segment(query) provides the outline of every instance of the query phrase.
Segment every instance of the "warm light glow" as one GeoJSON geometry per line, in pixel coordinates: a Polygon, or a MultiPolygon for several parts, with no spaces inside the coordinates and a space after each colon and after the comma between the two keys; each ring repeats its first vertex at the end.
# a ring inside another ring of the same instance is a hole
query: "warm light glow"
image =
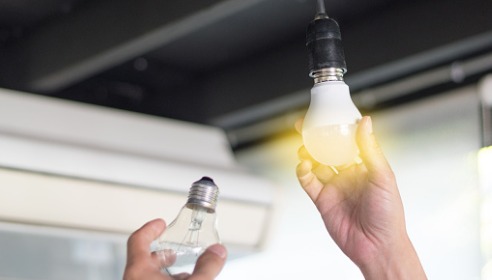
{"type": "Polygon", "coordinates": [[[343,81],[329,81],[315,84],[311,90],[311,101],[303,122],[302,133],[304,144],[310,155],[317,161],[323,164],[337,167],[355,163],[358,155],[358,149],[355,138],[355,133],[358,121],[361,119],[361,115],[352,100],[350,95],[349,88],[343,81]]]}
{"type": "Polygon", "coordinates": [[[311,128],[303,132],[304,145],[308,151],[313,157],[315,160],[321,163],[332,166],[339,166],[354,161],[358,155],[358,150],[355,139],[355,134],[357,126],[356,124],[352,124],[348,125],[331,125],[311,128]]]}

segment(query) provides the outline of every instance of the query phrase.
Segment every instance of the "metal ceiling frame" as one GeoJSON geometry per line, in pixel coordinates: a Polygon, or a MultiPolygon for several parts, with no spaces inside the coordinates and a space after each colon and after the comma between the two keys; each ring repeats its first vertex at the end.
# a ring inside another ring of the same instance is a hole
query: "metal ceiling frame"
{"type": "Polygon", "coordinates": [[[89,6],[70,17],[62,18],[58,21],[40,28],[33,34],[11,46],[0,59],[0,72],[8,73],[17,68],[16,73],[3,79],[5,83],[14,82],[14,87],[29,91],[40,92],[51,92],[80,81],[109,68],[140,56],[177,39],[253,5],[262,0],[206,0],[202,1],[182,0],[178,6],[174,2],[145,0],[139,1],[122,0],[118,1],[92,1],[89,6]]]}

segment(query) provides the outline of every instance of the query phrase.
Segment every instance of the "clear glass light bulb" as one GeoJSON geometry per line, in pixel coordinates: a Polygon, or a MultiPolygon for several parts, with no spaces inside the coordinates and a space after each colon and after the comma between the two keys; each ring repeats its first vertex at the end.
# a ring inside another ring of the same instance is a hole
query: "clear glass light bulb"
{"type": "Polygon", "coordinates": [[[159,258],[163,269],[173,274],[181,272],[191,272],[192,267],[196,262],[198,258],[205,250],[209,246],[220,242],[218,231],[216,226],[217,222],[215,209],[218,195],[218,188],[210,177],[204,177],[193,183],[190,189],[188,199],[173,222],[172,221],[164,232],[153,244],[151,249],[159,258]]]}
{"type": "Polygon", "coordinates": [[[350,96],[349,88],[343,80],[317,82],[311,90],[311,101],[303,122],[302,133],[304,145],[311,156],[317,161],[326,165],[333,166],[341,166],[353,163],[358,156],[359,151],[356,144],[355,135],[358,121],[361,119],[361,114],[354,104],[350,96]]]}

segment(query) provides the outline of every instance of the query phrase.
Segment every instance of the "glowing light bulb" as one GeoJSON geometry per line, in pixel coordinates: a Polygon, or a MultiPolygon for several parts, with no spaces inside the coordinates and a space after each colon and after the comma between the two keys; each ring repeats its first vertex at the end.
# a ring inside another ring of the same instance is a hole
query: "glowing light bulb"
{"type": "Polygon", "coordinates": [[[303,141],[306,148],[312,157],[317,161],[324,164],[332,166],[339,166],[349,164],[355,161],[358,155],[358,150],[355,139],[355,135],[358,121],[362,116],[352,101],[350,95],[348,86],[342,81],[327,81],[315,84],[311,91],[311,102],[304,119],[302,131],[303,141]]]}
{"type": "Polygon", "coordinates": [[[185,271],[190,272],[188,267],[194,265],[198,258],[205,250],[209,246],[220,242],[220,240],[216,226],[216,211],[215,211],[218,195],[218,188],[210,177],[203,177],[198,181],[194,182],[190,188],[187,202],[182,208],[176,218],[169,225],[162,235],[154,242],[152,250],[159,256],[162,268],[172,274],[185,271]]]}
{"type": "Polygon", "coordinates": [[[358,120],[361,119],[361,114],[354,104],[350,96],[349,88],[343,80],[343,76],[347,70],[341,40],[340,30],[337,22],[326,15],[324,11],[323,1],[318,1],[318,12],[315,18],[308,26],[306,34],[306,44],[308,51],[310,74],[315,83],[311,91],[311,101],[303,123],[302,133],[304,145],[312,157],[318,162],[335,167],[350,164],[356,161],[359,152],[356,143],[355,136],[358,120]]]}

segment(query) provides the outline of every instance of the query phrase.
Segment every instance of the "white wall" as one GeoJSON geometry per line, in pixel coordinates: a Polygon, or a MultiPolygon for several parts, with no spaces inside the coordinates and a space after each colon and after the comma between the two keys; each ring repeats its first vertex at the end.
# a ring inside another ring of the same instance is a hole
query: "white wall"
{"type": "Polygon", "coordinates": [[[120,279],[124,265],[126,240],[128,235],[150,219],[161,217],[170,223],[185,202],[191,183],[206,175],[212,177],[220,188],[220,202],[216,210],[221,213],[220,239],[229,247],[231,255],[237,256],[255,251],[260,247],[267,232],[275,186],[271,182],[252,175],[237,164],[224,132],[217,128],[138,114],[8,90],[0,89],[0,279],[24,279],[77,280],[120,279]],[[72,272],[74,277],[67,277],[72,272]]]}
{"type": "MultiPolygon", "coordinates": [[[[469,87],[432,98],[372,114],[375,131],[395,171],[405,206],[408,229],[430,279],[480,280],[480,270],[484,264],[480,250],[480,196],[477,177],[476,152],[479,147],[479,112],[475,87],[469,87]]],[[[297,150],[301,143],[300,135],[292,134],[237,153],[236,157],[240,164],[274,181],[280,186],[277,212],[274,221],[274,230],[264,251],[258,254],[229,261],[218,279],[246,279],[363,279],[358,269],[345,257],[327,234],[318,212],[299,186],[294,174],[297,163],[297,150]]],[[[28,279],[39,277],[46,279],[66,279],[66,273],[75,273],[73,279],[120,279],[124,263],[125,240],[115,241],[104,236],[83,236],[68,232],[44,232],[33,234],[36,230],[29,228],[9,228],[0,224],[3,232],[0,236],[0,248],[10,245],[18,250],[0,251],[0,261],[7,270],[2,270],[4,276],[28,279]],[[30,268],[20,275],[18,265],[25,265],[30,268]],[[42,255],[43,263],[38,262],[41,253],[48,250],[52,254],[42,255]]]]}
{"type": "MultiPolygon", "coordinates": [[[[480,202],[476,163],[476,153],[480,146],[480,124],[478,100],[475,87],[468,87],[432,98],[372,114],[375,132],[386,154],[396,173],[405,208],[409,232],[430,279],[466,280],[480,279],[480,271],[484,263],[480,251],[480,234],[479,214],[480,202]]],[[[329,237],[315,208],[299,186],[295,177],[296,152],[301,143],[300,136],[292,135],[273,140],[263,145],[244,150],[237,154],[239,162],[276,181],[282,186],[282,205],[276,224],[276,235],[272,238],[271,243],[263,253],[249,258],[230,262],[224,270],[221,279],[363,279],[359,271],[341,252],[329,237]]]]}

